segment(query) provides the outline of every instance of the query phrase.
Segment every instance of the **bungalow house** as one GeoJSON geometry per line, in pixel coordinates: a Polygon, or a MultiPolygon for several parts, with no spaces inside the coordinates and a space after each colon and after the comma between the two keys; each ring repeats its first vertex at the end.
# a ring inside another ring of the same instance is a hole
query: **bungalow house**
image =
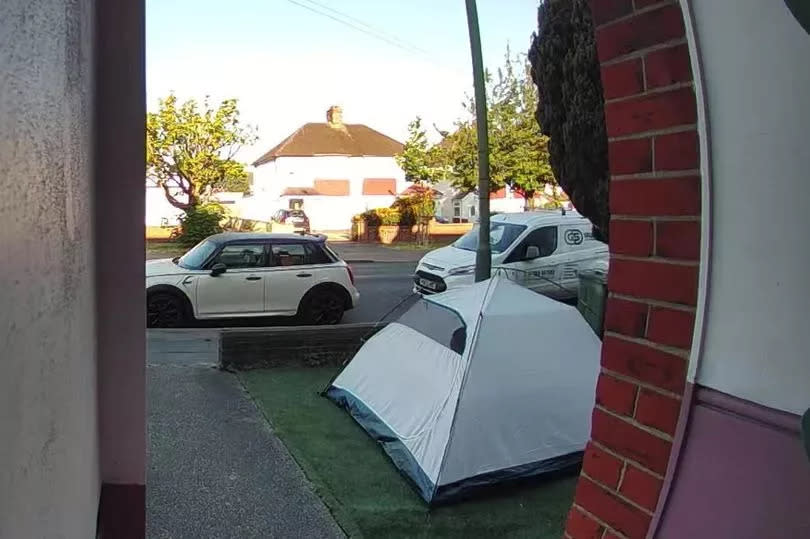
{"type": "MultiPolygon", "coordinates": [[[[440,182],[437,187],[441,194],[436,200],[436,215],[447,219],[452,222],[476,222],[478,213],[478,193],[461,191],[451,186],[450,182],[440,182]]],[[[526,200],[522,193],[509,187],[505,187],[490,194],[490,211],[500,213],[520,212],[525,211],[527,204],[526,200]]],[[[554,193],[549,185],[544,193],[535,194],[535,207],[539,208],[552,199],[554,193]]],[[[556,198],[564,200],[565,208],[572,208],[561,188],[556,187],[556,198]]]]}
{"type": "Polygon", "coordinates": [[[349,228],[352,216],[368,209],[391,206],[398,194],[410,185],[393,157],[404,148],[401,143],[363,124],[347,124],[343,122],[341,106],[333,106],[328,109],[325,123],[306,123],[254,162],[253,200],[248,211],[245,205],[245,217],[267,220],[276,209],[299,206],[306,212],[314,230],[337,230],[349,228]]]}

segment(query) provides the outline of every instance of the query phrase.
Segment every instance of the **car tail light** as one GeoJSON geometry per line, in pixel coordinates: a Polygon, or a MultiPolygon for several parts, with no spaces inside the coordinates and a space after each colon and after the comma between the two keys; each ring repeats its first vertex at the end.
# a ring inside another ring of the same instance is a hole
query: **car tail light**
{"type": "Polygon", "coordinates": [[[347,265],[346,267],[350,280],[353,286],[355,283],[355,279],[351,267],[347,265]]]}

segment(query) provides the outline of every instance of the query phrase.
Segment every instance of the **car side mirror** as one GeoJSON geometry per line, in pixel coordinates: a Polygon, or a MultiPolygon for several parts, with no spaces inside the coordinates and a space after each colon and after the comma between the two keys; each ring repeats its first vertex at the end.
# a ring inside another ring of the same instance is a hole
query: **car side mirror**
{"type": "Polygon", "coordinates": [[[226,264],[220,263],[215,263],[211,268],[210,276],[217,276],[222,274],[226,272],[227,268],[226,264]]]}
{"type": "Polygon", "coordinates": [[[533,260],[541,257],[541,255],[539,247],[534,245],[529,245],[526,249],[524,260],[533,260]]]}

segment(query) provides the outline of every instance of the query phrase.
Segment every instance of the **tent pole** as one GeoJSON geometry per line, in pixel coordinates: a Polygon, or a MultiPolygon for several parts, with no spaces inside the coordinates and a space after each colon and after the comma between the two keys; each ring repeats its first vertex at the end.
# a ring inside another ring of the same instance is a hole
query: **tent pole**
{"type": "Polygon", "coordinates": [[[478,150],[478,190],[479,204],[478,208],[479,222],[479,235],[476,256],[475,281],[479,282],[490,278],[491,272],[490,221],[490,178],[488,128],[487,115],[486,92],[480,34],[477,9],[475,0],[465,0],[472,59],[476,114],[478,150]]]}

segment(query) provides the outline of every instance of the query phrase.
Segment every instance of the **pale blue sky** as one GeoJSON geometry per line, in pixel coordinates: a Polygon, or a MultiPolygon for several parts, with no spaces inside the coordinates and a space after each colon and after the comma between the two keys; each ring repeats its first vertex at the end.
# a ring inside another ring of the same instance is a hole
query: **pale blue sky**
{"type": "MultiPolygon", "coordinates": [[[[399,139],[404,139],[407,123],[416,115],[447,128],[460,114],[465,92],[471,91],[471,67],[464,0],[313,0],[294,0],[325,12],[330,7],[357,19],[392,38],[402,40],[424,52],[400,49],[285,0],[147,0],[147,88],[150,109],[154,107],[158,98],[174,90],[179,98],[198,97],[208,94],[214,99],[238,97],[244,120],[259,127],[260,142],[240,155],[249,161],[307,121],[324,121],[326,109],[333,104],[343,105],[346,122],[363,123],[399,139]]],[[[525,51],[536,25],[537,0],[478,0],[485,63],[493,68],[501,63],[508,42],[515,51],[525,51]]]]}

